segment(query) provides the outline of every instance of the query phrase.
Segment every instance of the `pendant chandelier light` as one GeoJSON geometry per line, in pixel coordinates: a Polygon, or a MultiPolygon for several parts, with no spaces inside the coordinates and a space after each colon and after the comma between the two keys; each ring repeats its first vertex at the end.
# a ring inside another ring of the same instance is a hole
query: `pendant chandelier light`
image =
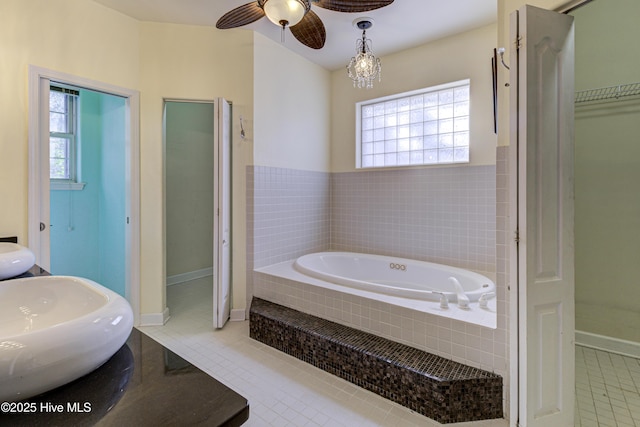
{"type": "Polygon", "coordinates": [[[373,21],[369,18],[359,18],[353,23],[357,28],[362,30],[362,38],[356,41],[356,56],[352,57],[350,62],[347,67],[348,75],[353,81],[354,87],[370,89],[373,88],[373,83],[376,78],[381,82],[381,63],[380,59],[375,57],[371,50],[371,40],[366,38],[366,30],[372,27],[373,21]]]}

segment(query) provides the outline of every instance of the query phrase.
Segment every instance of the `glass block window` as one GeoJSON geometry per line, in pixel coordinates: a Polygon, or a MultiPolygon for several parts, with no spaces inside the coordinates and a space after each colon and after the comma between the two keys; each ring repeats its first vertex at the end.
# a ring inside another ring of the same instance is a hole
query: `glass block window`
{"type": "Polygon", "coordinates": [[[365,168],[460,163],[469,163],[470,80],[465,80],[443,85],[362,102],[356,104],[356,140],[357,154],[356,167],[365,168]]]}
{"type": "Polygon", "coordinates": [[[54,86],[50,86],[50,93],[49,102],[50,118],[49,122],[50,138],[49,154],[50,160],[50,180],[75,182],[76,178],[76,167],[75,163],[76,151],[78,108],[77,108],[79,93],[77,90],[54,86]]]}

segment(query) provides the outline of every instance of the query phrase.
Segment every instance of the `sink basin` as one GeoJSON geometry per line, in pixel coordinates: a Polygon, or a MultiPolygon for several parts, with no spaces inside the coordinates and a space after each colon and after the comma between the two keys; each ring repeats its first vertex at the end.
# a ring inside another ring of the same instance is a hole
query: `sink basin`
{"type": "Polygon", "coordinates": [[[13,243],[0,242],[0,280],[20,275],[30,269],[35,264],[35,256],[29,249],[23,246],[13,243]]]}
{"type": "Polygon", "coordinates": [[[130,334],[133,323],[133,314],[129,303],[118,294],[88,279],[68,276],[44,276],[9,280],[0,282],[0,401],[16,401],[31,397],[65,384],[90,372],[99,367],[121,348],[130,334]]]}

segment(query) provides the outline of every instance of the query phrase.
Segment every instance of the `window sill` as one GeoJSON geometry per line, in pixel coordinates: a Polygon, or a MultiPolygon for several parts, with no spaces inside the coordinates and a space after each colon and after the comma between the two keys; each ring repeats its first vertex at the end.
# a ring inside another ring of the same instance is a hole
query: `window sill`
{"type": "Polygon", "coordinates": [[[80,191],[84,189],[86,183],[82,182],[60,182],[50,181],[50,190],[57,190],[57,191],[61,190],[80,191]]]}

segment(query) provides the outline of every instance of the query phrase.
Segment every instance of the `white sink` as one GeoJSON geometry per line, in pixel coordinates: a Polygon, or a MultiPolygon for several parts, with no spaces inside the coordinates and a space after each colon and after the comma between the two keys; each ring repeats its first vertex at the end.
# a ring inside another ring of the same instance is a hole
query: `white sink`
{"type": "Polygon", "coordinates": [[[102,365],[124,344],[131,331],[133,323],[133,314],[129,303],[118,294],[90,280],[71,276],[44,276],[0,281],[0,401],[16,401],[31,397],[65,384],[90,372],[102,365]]]}
{"type": "Polygon", "coordinates": [[[20,245],[12,243],[0,242],[0,280],[20,275],[30,269],[35,264],[35,256],[29,249],[20,245]]]}

